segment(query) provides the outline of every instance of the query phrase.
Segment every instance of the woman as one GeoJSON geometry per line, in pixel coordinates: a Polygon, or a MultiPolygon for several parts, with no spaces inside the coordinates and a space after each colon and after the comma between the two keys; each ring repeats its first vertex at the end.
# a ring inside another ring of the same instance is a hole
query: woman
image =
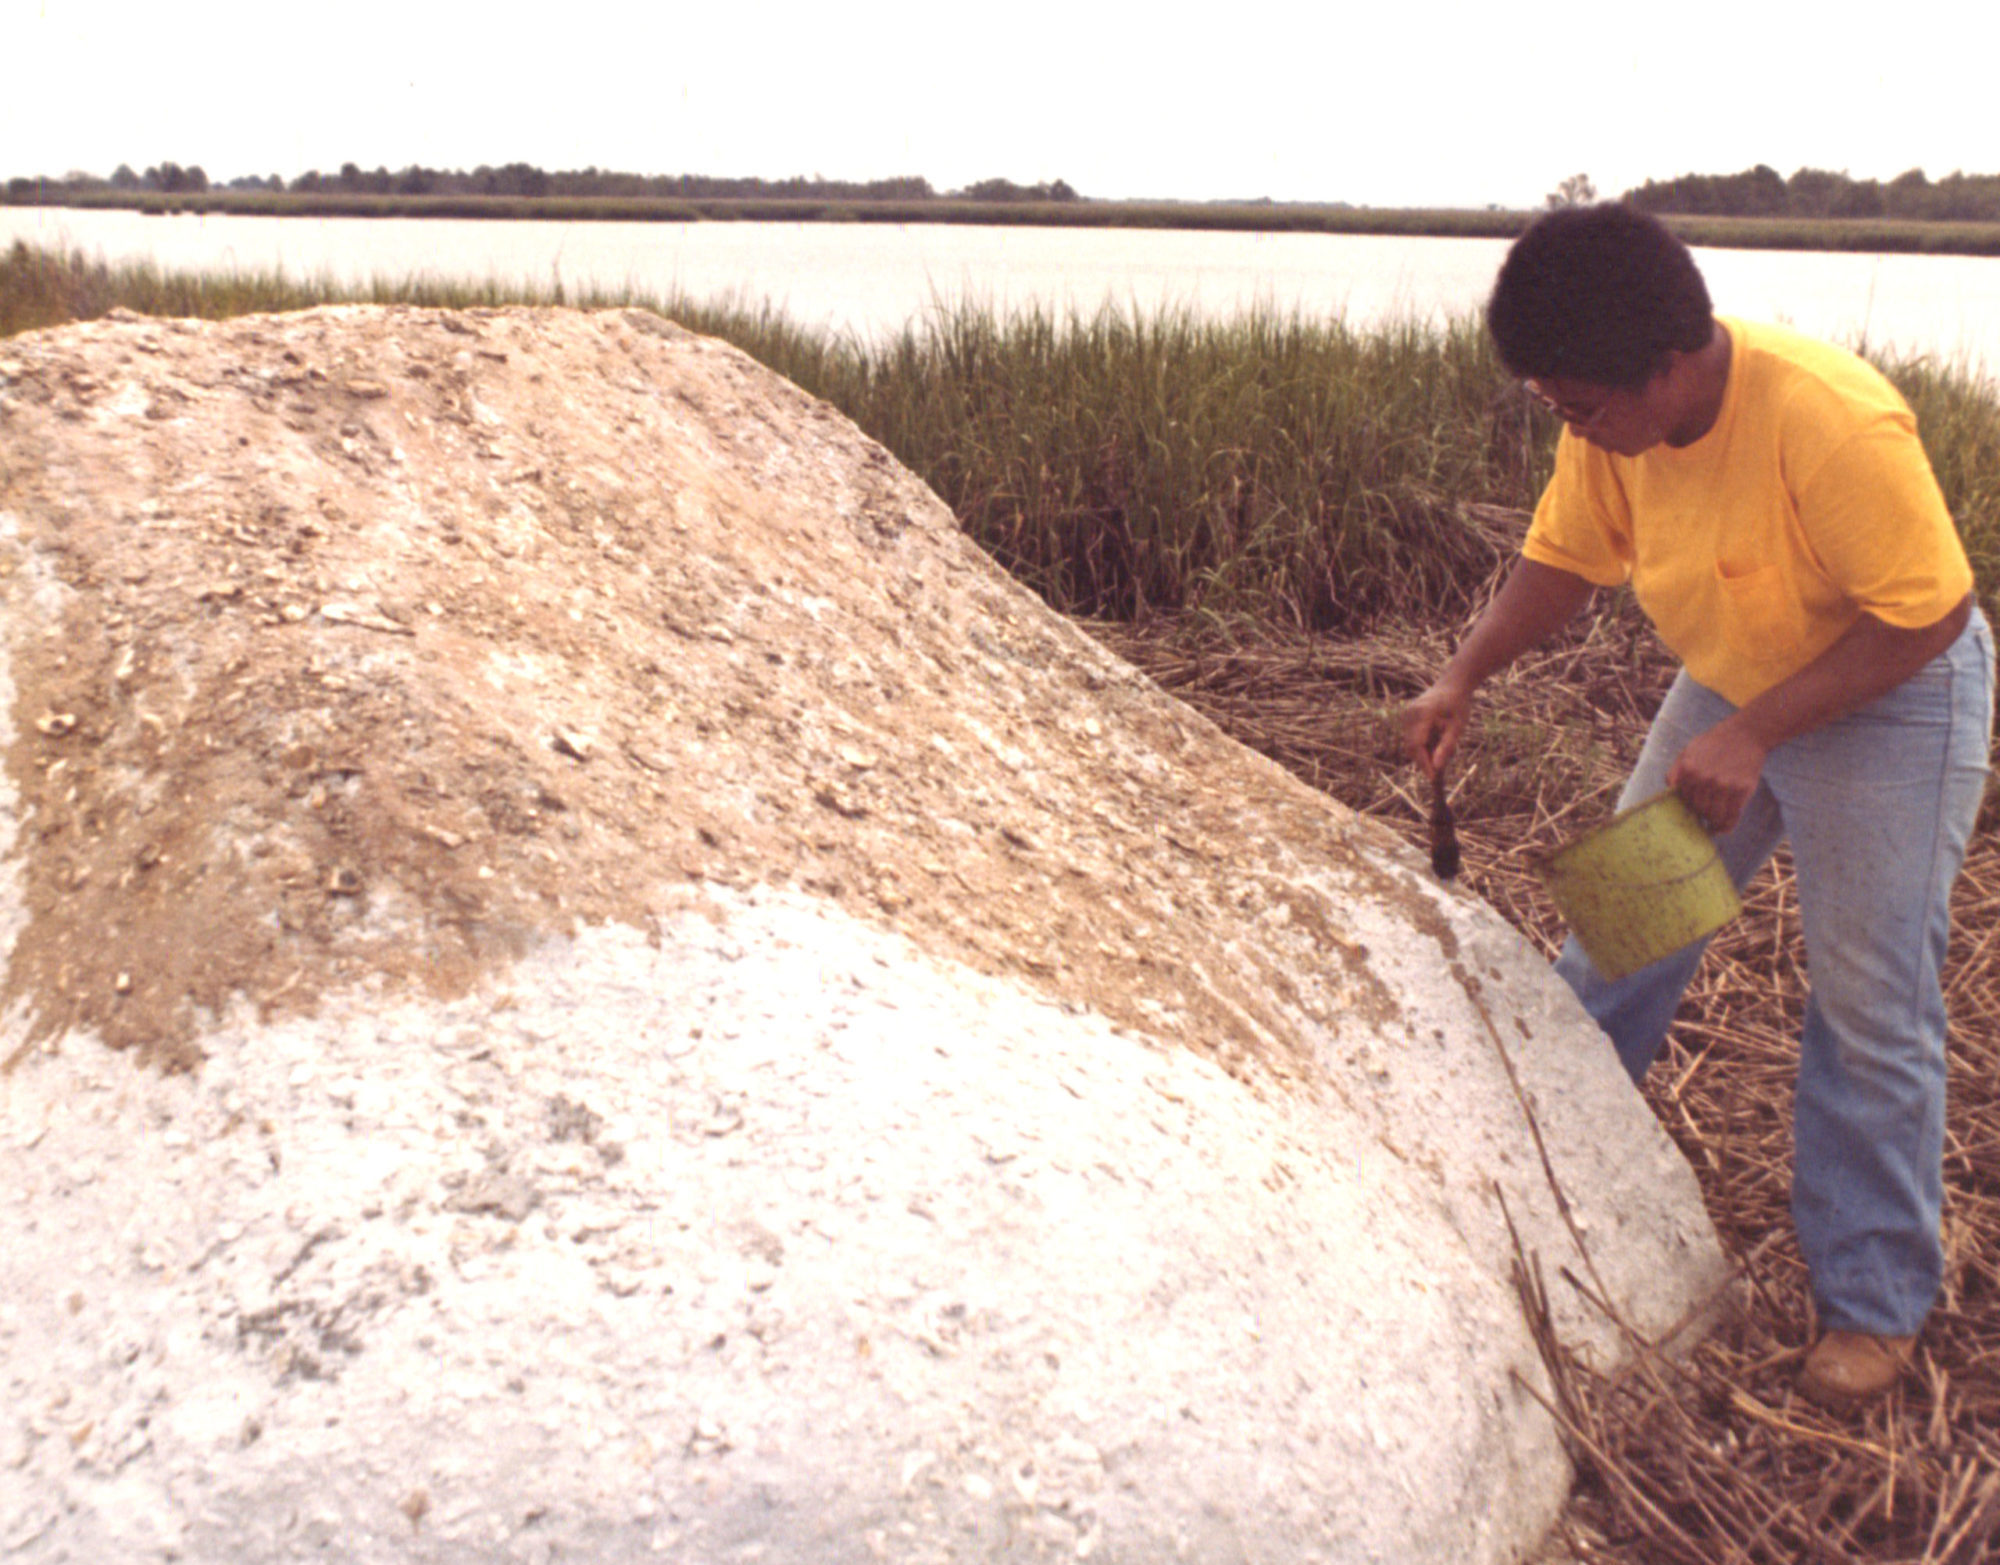
{"type": "MultiPolygon", "coordinates": [[[[1414,763],[1433,776],[1458,746],[1479,683],[1565,623],[1597,587],[1627,583],[1682,667],[1652,727],[1620,807],[1674,788],[1709,827],[1739,887],[1788,839],[1792,850],[1811,980],[1796,1097],[1793,1214],[1823,1334],[1806,1357],[1800,1389],[1825,1405],[1850,1406],[1887,1391],[1900,1376],[1940,1285],[1945,1052],[1940,970],[1948,933],[1948,900],[1983,793],[1992,716],[1993,650],[1965,554],[1902,400],[1884,378],[1854,355],[1778,328],[1717,319],[1693,257],[1661,224],[1637,210],[1610,204],[1548,213],[1511,247],[1488,306],[1488,324],[1504,365],[1565,422],[1553,474],[1510,578],[1433,685],[1405,710],[1402,736],[1414,763]]],[[[1638,1082],[1656,1055],[1703,948],[1700,943],[1616,982],[1601,978],[1572,938],[1556,964],[1638,1082]]]]}

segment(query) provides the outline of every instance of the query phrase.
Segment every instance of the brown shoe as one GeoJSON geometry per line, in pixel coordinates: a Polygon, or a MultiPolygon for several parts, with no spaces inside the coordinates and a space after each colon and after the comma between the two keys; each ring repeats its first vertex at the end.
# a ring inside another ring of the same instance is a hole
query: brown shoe
{"type": "Polygon", "coordinates": [[[1833,1410],[1845,1410],[1889,1392],[1911,1362],[1914,1336],[1883,1336],[1830,1328],[1809,1353],[1799,1379],[1799,1390],[1815,1403],[1833,1410]]]}

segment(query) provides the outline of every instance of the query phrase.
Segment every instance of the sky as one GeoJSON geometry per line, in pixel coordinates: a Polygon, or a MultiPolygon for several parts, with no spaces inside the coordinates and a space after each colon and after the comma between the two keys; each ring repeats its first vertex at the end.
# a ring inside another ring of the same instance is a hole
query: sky
{"type": "Polygon", "coordinates": [[[2000,57],[2000,9],[1985,0],[1911,0],[1871,16],[1872,33],[1790,0],[1525,7],[1441,0],[1152,6],[1085,0],[1016,0],[986,7],[898,1],[572,0],[529,6],[370,0],[323,6],[230,0],[0,0],[0,177],[199,164],[212,180],[360,166],[468,168],[519,161],[554,169],[858,179],[920,174],[941,192],[992,176],[1029,184],[1062,178],[1087,197],[1339,201],[1375,206],[1534,207],[1569,174],[1586,173],[1605,197],[1655,177],[1809,166],[1888,180],[1902,171],[2000,173],[2000,115],[1992,109],[1993,60],[2000,57]]]}

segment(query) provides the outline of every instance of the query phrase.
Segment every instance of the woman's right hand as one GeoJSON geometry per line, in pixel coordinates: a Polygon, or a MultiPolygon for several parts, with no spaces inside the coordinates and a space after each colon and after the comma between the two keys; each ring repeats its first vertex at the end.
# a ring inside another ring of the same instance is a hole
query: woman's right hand
{"type": "Polygon", "coordinates": [[[1455,751],[1470,715],[1473,688],[1446,674],[1405,707],[1399,720],[1404,750],[1414,765],[1428,778],[1437,775],[1455,751]]]}
{"type": "Polygon", "coordinates": [[[1484,610],[1469,636],[1431,686],[1403,709],[1400,731],[1406,753],[1426,778],[1435,777],[1455,751],[1468,720],[1474,693],[1482,681],[1561,627],[1580,609],[1593,590],[1590,582],[1570,572],[1524,558],[1517,561],[1495,598],[1484,610]]]}

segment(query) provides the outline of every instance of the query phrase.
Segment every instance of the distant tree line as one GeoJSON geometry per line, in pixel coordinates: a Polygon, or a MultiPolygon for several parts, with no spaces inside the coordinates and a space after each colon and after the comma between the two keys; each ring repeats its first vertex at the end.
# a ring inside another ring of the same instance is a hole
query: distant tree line
{"type": "Polygon", "coordinates": [[[1854,179],[1845,173],[1803,167],[1787,178],[1768,165],[1762,164],[1732,175],[1685,175],[1666,181],[1650,181],[1625,193],[1624,201],[1654,213],[1719,216],[1894,219],[1933,221],[2000,221],[2000,175],[1967,175],[1957,171],[1933,182],[1917,167],[1886,181],[1854,179]]]}
{"type": "Polygon", "coordinates": [[[123,163],[107,179],[75,171],[59,179],[11,178],[7,183],[8,198],[22,202],[100,190],[196,193],[219,189],[305,194],[328,193],[523,197],[788,198],[843,201],[877,200],[892,201],[957,198],[984,201],[1077,201],[1080,194],[1062,179],[1025,186],[1003,178],[986,179],[940,196],[925,177],[907,176],[868,181],[827,180],[819,176],[779,179],[641,175],[596,169],[550,172],[519,161],[498,167],[482,165],[468,172],[411,165],[393,173],[384,166],[368,172],[350,161],[333,174],[310,170],[288,181],[282,175],[249,175],[214,183],[201,167],[168,162],[137,172],[123,163]]]}

